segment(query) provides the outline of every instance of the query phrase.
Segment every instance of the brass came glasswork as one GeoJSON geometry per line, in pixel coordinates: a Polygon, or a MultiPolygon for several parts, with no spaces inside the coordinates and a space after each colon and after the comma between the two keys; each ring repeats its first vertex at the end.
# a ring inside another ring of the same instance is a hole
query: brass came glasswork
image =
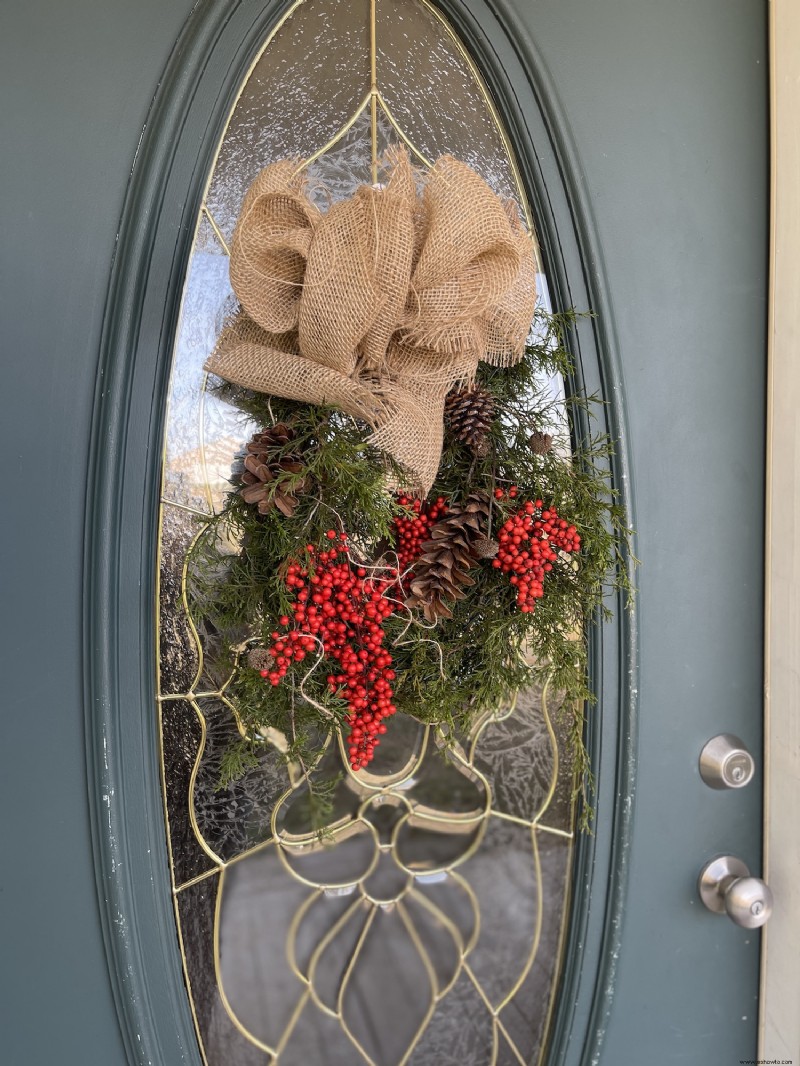
{"type": "MultiPolygon", "coordinates": [[[[475,1066],[542,1061],[563,942],[573,830],[572,775],[550,714],[546,692],[521,694],[517,705],[486,714],[466,736],[452,736],[398,714],[391,739],[367,771],[352,774],[340,744],[331,743],[310,770],[281,760],[287,739],[273,729],[265,734],[268,754],[231,789],[216,789],[221,753],[243,727],[230,693],[232,677],[218,677],[203,648],[217,636],[202,632],[188,610],[189,548],[228,491],[231,460],[253,428],[207,389],[202,364],[232,300],[225,267],[234,209],[226,210],[223,176],[236,164],[225,140],[237,111],[234,106],[216,154],[198,223],[176,342],[165,442],[157,599],[159,716],[165,815],[178,934],[201,1053],[208,1066],[369,1063],[373,1066],[475,1066]],[[330,819],[322,835],[311,825],[306,800],[310,773],[322,779],[338,771],[330,819]]],[[[442,15],[423,0],[362,0],[368,44],[368,89],[323,144],[304,156],[302,167],[331,165],[345,182],[365,151],[366,176],[378,181],[380,156],[389,140],[400,138],[423,166],[432,159],[405,130],[381,78],[380,29],[389,25],[464,78],[464,111],[494,129],[498,169],[511,175],[512,190],[531,222],[514,158],[496,111],[476,68],[442,15]]],[[[270,47],[289,48],[296,27],[312,34],[317,13],[324,12],[328,45],[340,15],[351,26],[360,9],[344,0],[297,0],[276,26],[249,70],[242,93],[270,47]]]]}

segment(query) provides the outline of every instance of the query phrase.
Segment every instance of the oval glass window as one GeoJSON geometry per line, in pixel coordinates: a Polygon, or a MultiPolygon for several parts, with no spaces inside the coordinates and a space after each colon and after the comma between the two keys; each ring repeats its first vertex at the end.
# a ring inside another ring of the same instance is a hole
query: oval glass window
{"type": "MultiPolygon", "coordinates": [[[[393,145],[403,143],[420,168],[448,152],[469,163],[500,196],[513,198],[534,230],[516,164],[493,103],[474,65],[440,12],[423,0],[307,0],[290,8],[255,61],[231,113],[206,190],[185,285],[169,392],[161,504],[158,689],[166,817],[178,934],[201,1055],[209,1066],[353,1065],[473,1066],[539,1062],[544,1052],[564,937],[574,820],[572,774],[552,711],[542,691],[521,694],[515,709],[486,716],[455,743],[407,715],[392,721],[392,739],[360,780],[331,748],[324,759],[342,764],[325,833],[312,826],[303,769],[285,756],[288,738],[271,730],[262,754],[222,788],[242,724],[228,675],[214,667],[219,643],[247,637],[216,630],[193,617],[190,550],[231,489],[232,457],[240,455],[255,426],[213,387],[202,367],[235,303],[228,275],[228,248],[245,191],[263,166],[286,157],[301,158],[320,208],[376,180],[375,162],[393,145]]],[[[539,299],[547,302],[544,278],[539,273],[539,299]]]]}

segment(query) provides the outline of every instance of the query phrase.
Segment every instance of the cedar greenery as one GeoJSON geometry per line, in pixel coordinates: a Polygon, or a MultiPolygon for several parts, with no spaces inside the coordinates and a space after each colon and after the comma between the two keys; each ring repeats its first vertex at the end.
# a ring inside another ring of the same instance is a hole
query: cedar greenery
{"type": "MultiPolygon", "coordinates": [[[[433,629],[418,611],[392,614],[383,625],[396,676],[393,686],[396,708],[453,735],[467,730],[476,716],[512,701],[516,692],[547,680],[562,695],[576,771],[576,793],[583,794],[585,825],[591,781],[582,736],[584,705],[593,702],[587,671],[587,627],[596,616],[608,616],[605,594],[613,589],[631,592],[626,564],[630,535],[623,512],[607,482],[612,443],[605,435],[574,440],[596,400],[571,396],[564,402],[548,398],[541,385],[543,371],[571,379],[573,365],[565,344],[576,317],[572,312],[553,314],[536,311],[537,340],[520,363],[507,369],[480,364],[476,383],[491,399],[496,414],[479,454],[453,432],[446,432],[441,464],[430,496],[462,504],[471,493],[490,493],[489,536],[526,500],[540,498],[576,527],[582,539],[579,555],[561,559],[547,576],[544,594],[530,615],[519,612],[508,577],[483,559],[469,574],[476,579],[433,629]],[[494,489],[517,485],[517,499],[494,499],[494,489]],[[553,446],[544,451],[531,445],[543,433],[553,434],[553,446]]],[[[377,563],[392,547],[392,520],[406,510],[386,488],[387,478],[402,479],[402,471],[368,442],[369,428],[334,410],[265,396],[222,383],[218,391],[266,430],[280,421],[292,425],[293,437],[274,457],[293,460],[276,469],[275,491],[290,494],[302,484],[293,513],[287,517],[275,506],[263,515],[240,496],[240,471],[235,471],[224,509],[200,532],[190,555],[188,589],[191,611],[218,669],[236,670],[228,694],[238,709],[244,735],[223,758],[220,788],[247,771],[269,745],[262,733],[270,727],[286,735],[288,747],[282,756],[309,772],[319,760],[326,736],[341,732],[347,704],[328,690],[326,661],[294,663],[279,686],[267,684],[243,657],[248,646],[269,646],[279,618],[290,613],[292,596],[284,581],[290,561],[314,567],[306,546],[324,544],[327,529],[345,530],[358,560],[377,563]]],[[[308,792],[315,824],[323,824],[331,789],[329,781],[308,792]]],[[[384,742],[391,744],[391,718],[384,742]]]]}

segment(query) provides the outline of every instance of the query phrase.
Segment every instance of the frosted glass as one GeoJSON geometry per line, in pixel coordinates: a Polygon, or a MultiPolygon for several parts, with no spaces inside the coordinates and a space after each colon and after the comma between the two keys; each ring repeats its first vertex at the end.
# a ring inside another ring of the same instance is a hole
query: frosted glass
{"type": "Polygon", "coordinates": [[[397,122],[421,153],[432,160],[443,153],[449,153],[470,164],[499,195],[520,199],[508,154],[488,104],[463,54],[442,22],[427,5],[415,0],[378,0],[377,67],[380,90],[397,122]]]}
{"type": "Polygon", "coordinates": [[[206,201],[226,238],[231,236],[243,195],[258,171],[270,162],[286,157],[308,158],[326,144],[355,112],[370,88],[369,31],[369,0],[310,0],[295,11],[277,33],[255,67],[243,89],[224,138],[206,201]]]}

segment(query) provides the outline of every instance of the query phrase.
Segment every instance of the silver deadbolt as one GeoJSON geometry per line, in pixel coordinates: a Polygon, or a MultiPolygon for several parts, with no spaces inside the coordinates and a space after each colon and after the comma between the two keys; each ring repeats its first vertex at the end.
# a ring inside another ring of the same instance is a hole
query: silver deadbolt
{"type": "Polygon", "coordinates": [[[740,739],[732,734],[720,734],[707,742],[700,753],[699,768],[702,779],[710,787],[716,789],[734,789],[743,787],[751,781],[755,770],[754,759],[740,739]]]}
{"type": "Polygon", "coordinates": [[[698,881],[698,891],[705,906],[714,913],[723,914],[727,913],[734,923],[746,928],[757,928],[764,925],[770,918],[773,908],[773,896],[770,889],[762,879],[751,877],[748,867],[739,859],[733,856],[721,856],[708,863],[701,872],[698,881]]]}

